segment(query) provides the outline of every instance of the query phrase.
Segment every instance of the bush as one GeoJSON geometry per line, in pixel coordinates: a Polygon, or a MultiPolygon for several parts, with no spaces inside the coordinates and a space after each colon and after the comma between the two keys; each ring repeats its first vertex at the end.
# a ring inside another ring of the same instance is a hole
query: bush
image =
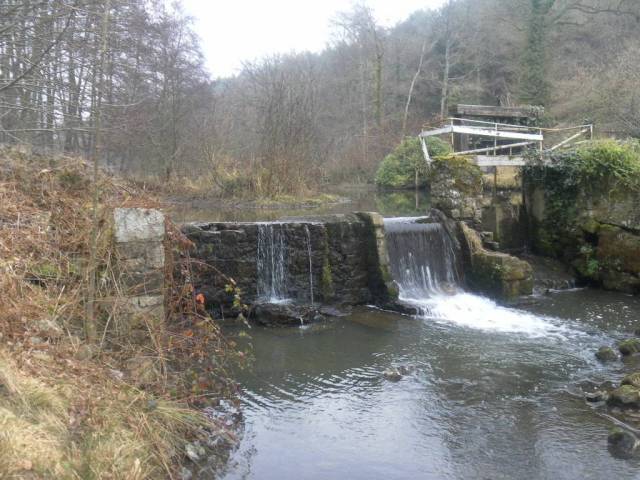
{"type": "MultiPolygon", "coordinates": [[[[427,170],[419,138],[415,137],[406,137],[396,149],[384,158],[376,174],[376,183],[379,187],[392,188],[413,188],[416,184],[416,173],[418,176],[418,186],[424,186],[427,182],[427,170]]],[[[438,157],[451,153],[451,147],[445,142],[434,137],[427,138],[427,144],[431,157],[438,157]]]]}

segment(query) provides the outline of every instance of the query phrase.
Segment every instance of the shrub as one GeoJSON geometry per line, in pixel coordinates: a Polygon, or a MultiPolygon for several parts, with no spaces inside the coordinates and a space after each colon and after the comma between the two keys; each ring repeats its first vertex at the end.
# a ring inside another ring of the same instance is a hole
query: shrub
{"type": "MultiPolygon", "coordinates": [[[[424,159],[420,141],[417,137],[406,137],[396,149],[384,158],[377,172],[375,181],[378,186],[388,188],[410,188],[416,186],[416,174],[418,178],[418,186],[425,186],[427,178],[427,167],[424,159]]],[[[434,137],[427,138],[427,144],[431,157],[438,157],[451,153],[451,148],[447,143],[434,137]]]]}

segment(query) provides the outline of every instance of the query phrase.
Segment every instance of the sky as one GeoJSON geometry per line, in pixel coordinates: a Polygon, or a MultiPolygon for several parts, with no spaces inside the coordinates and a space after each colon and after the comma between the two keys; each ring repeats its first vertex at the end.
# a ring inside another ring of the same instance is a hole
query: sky
{"type": "MultiPolygon", "coordinates": [[[[350,10],[353,4],[352,0],[182,0],[187,14],[194,17],[196,30],[200,37],[208,68],[213,77],[223,77],[238,73],[243,61],[253,61],[270,54],[309,51],[317,52],[322,50],[331,39],[331,21],[337,13],[350,10]]],[[[378,22],[386,26],[391,26],[403,20],[416,10],[439,7],[445,0],[368,0],[367,4],[371,7],[378,22]]]]}

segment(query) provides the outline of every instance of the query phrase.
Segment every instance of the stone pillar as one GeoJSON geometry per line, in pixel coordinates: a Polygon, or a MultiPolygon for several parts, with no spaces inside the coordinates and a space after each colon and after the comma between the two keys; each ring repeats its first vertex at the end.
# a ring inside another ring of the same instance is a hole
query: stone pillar
{"type": "Polygon", "coordinates": [[[165,254],[163,242],[165,237],[165,221],[163,213],[158,210],[141,208],[115,208],[114,213],[114,237],[117,260],[118,284],[124,297],[122,304],[122,313],[129,318],[129,325],[134,326],[142,320],[156,322],[164,320],[164,278],[165,254]]]}
{"type": "Polygon", "coordinates": [[[398,289],[390,274],[389,260],[387,251],[383,218],[380,214],[373,212],[357,212],[356,215],[364,222],[367,227],[367,239],[366,252],[368,268],[369,289],[373,295],[380,303],[395,302],[398,297],[398,289]]]}

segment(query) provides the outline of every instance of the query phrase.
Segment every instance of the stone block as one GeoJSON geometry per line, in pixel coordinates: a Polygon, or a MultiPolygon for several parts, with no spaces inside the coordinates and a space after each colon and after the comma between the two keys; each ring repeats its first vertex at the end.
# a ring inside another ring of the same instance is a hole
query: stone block
{"type": "Polygon", "coordinates": [[[114,217],[115,223],[114,230],[116,242],[120,243],[136,241],[160,241],[164,238],[165,232],[164,214],[157,209],[133,208],[116,208],[114,211],[114,217]]]}

